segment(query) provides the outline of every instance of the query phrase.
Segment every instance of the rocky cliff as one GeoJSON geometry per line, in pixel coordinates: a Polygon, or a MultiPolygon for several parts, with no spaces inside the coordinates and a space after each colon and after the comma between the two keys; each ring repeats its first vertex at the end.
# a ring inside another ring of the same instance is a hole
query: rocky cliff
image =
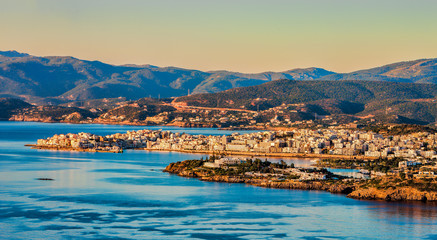
{"type": "Polygon", "coordinates": [[[437,193],[429,191],[421,191],[417,189],[410,187],[403,187],[399,188],[382,189],[372,188],[360,188],[350,193],[348,196],[349,197],[357,199],[376,200],[397,201],[437,201],[437,193]]]}

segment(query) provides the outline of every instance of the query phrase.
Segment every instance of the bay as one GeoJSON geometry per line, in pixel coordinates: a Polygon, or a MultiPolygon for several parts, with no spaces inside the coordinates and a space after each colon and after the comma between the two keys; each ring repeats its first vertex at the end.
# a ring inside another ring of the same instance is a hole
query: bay
{"type": "MultiPolygon", "coordinates": [[[[152,127],[136,126],[55,124],[20,122],[0,122],[0,239],[288,239],[437,239],[437,205],[427,203],[399,203],[353,200],[340,195],[317,191],[304,191],[260,188],[241,184],[215,183],[180,177],[161,172],[171,162],[199,158],[203,155],[169,152],[154,152],[127,150],[123,154],[34,150],[23,145],[35,143],[38,138],[44,138],[61,133],[89,132],[102,135],[141,129],[159,129],[197,134],[209,134],[220,135],[232,132],[213,129],[187,129],[171,127],[152,127]],[[37,178],[52,178],[54,181],[38,181],[37,178]]],[[[297,164],[306,165],[310,160],[288,159],[297,164]]]]}

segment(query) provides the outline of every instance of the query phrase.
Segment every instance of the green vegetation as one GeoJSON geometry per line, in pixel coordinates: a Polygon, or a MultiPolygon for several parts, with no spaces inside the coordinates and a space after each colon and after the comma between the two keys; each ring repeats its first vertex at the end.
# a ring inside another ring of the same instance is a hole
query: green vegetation
{"type": "MultiPolygon", "coordinates": [[[[389,116],[397,115],[401,117],[406,118],[404,121],[399,121],[399,123],[407,123],[415,124],[422,123],[431,123],[436,121],[437,117],[437,99],[432,98],[428,99],[420,100],[413,100],[397,98],[393,98],[384,100],[372,101],[366,104],[366,107],[364,111],[359,114],[362,115],[372,114],[379,118],[383,118],[389,116]],[[411,119],[408,123],[407,119],[411,119]]],[[[397,122],[394,118],[392,122],[397,122]]]]}
{"type": "Polygon", "coordinates": [[[422,132],[437,133],[437,129],[436,128],[419,125],[401,124],[399,125],[373,125],[365,127],[364,130],[369,131],[371,131],[385,135],[405,135],[418,132],[422,132]]]}
{"type": "MultiPolygon", "coordinates": [[[[286,173],[282,171],[288,168],[294,168],[294,163],[288,164],[282,160],[277,163],[273,163],[269,161],[265,160],[263,162],[260,158],[252,159],[248,159],[238,164],[231,165],[227,165],[223,167],[215,168],[201,167],[206,162],[213,162],[217,157],[212,155],[209,159],[203,160],[187,160],[182,162],[178,162],[172,165],[183,165],[183,169],[196,171],[202,173],[202,175],[211,176],[220,176],[239,177],[250,178],[245,175],[245,173],[252,173],[267,174],[267,176],[273,176],[273,174],[279,173],[283,175],[283,179],[298,179],[301,177],[299,175],[290,173],[286,173]]],[[[341,179],[344,177],[333,174],[324,168],[300,168],[299,171],[307,173],[313,173],[326,174],[328,179],[341,179]]]]}
{"type": "Polygon", "coordinates": [[[363,168],[366,170],[386,173],[394,168],[396,168],[399,166],[399,162],[406,160],[402,158],[389,158],[391,159],[385,158],[380,158],[378,159],[369,161],[365,164],[364,164],[363,168]]]}
{"type": "MultiPolygon", "coordinates": [[[[185,165],[187,170],[191,170],[202,166],[203,165],[205,161],[203,160],[188,160],[185,165]]],[[[179,161],[178,163],[180,163],[179,161]]]]}
{"type": "Polygon", "coordinates": [[[93,118],[97,116],[93,113],[87,110],[79,108],[72,108],[56,106],[47,106],[42,108],[42,110],[34,109],[34,111],[32,115],[35,117],[52,117],[54,121],[55,120],[59,120],[63,118],[67,115],[74,113],[78,113],[81,115],[81,119],[84,119],[88,117],[93,118]]]}
{"type": "MultiPolygon", "coordinates": [[[[393,172],[380,176],[373,176],[369,179],[354,179],[338,176],[333,174],[324,168],[302,168],[290,169],[285,162],[273,163],[256,159],[232,165],[223,165],[218,168],[203,167],[202,164],[208,160],[189,160],[170,164],[164,171],[187,177],[196,177],[206,181],[211,181],[235,183],[243,183],[265,187],[292,189],[321,190],[336,193],[342,193],[354,198],[363,199],[376,199],[390,201],[415,200],[416,201],[437,201],[435,194],[437,191],[437,178],[431,177],[423,178],[420,176],[413,176],[411,169],[405,172],[393,172]],[[286,168],[285,171],[280,170],[286,168]]],[[[370,170],[375,170],[384,171],[385,168],[389,169],[394,169],[401,159],[378,159],[374,161],[356,161],[351,164],[344,160],[323,160],[323,162],[338,166],[362,166],[370,170]]],[[[213,155],[212,160],[216,159],[213,155]]],[[[420,169],[427,170],[425,167],[420,169]]]]}
{"type": "Polygon", "coordinates": [[[308,103],[314,101],[325,99],[334,99],[342,101],[347,101],[355,103],[367,103],[373,100],[430,98],[437,97],[437,85],[429,84],[396,83],[388,82],[358,81],[305,81],[283,80],[277,80],[260,85],[242,88],[238,88],[214,94],[204,94],[181,97],[176,101],[182,101],[195,106],[218,107],[237,107],[241,106],[258,105],[253,101],[258,98],[265,99],[263,102],[270,104],[269,106],[277,106],[283,103],[287,104],[300,103],[308,103]],[[231,102],[224,100],[233,100],[231,102]]]}
{"type": "Polygon", "coordinates": [[[364,169],[370,171],[381,172],[386,173],[393,169],[398,167],[400,162],[406,159],[394,157],[396,158],[381,158],[373,160],[351,159],[327,159],[319,160],[316,165],[320,167],[338,168],[355,169],[364,169]]]}
{"type": "Polygon", "coordinates": [[[245,172],[252,172],[271,173],[275,173],[274,168],[284,169],[289,168],[293,168],[294,166],[293,162],[289,165],[288,165],[282,160],[278,163],[272,163],[268,161],[267,160],[263,161],[260,159],[256,158],[255,160],[249,159],[242,163],[237,165],[236,174],[241,174],[245,172]]]}
{"type": "Polygon", "coordinates": [[[435,99],[437,95],[437,84],[422,84],[387,82],[361,81],[310,81],[278,80],[255,86],[234,89],[217,93],[192,95],[178,98],[177,101],[185,102],[189,105],[207,107],[240,108],[251,110],[264,110],[284,104],[305,104],[302,106],[296,107],[283,114],[291,119],[313,119],[315,114],[321,115],[342,114],[353,114],[366,115],[373,114],[378,119],[385,122],[414,123],[424,124],[437,121],[437,107],[434,101],[414,101],[410,99],[435,99]]]}

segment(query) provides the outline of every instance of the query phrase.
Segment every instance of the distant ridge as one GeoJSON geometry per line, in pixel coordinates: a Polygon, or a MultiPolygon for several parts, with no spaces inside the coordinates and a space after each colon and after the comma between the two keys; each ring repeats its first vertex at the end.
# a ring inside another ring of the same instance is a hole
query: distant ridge
{"type": "Polygon", "coordinates": [[[379,67],[342,74],[334,74],[326,76],[320,78],[320,80],[367,80],[380,81],[403,82],[426,83],[437,83],[437,59],[419,59],[421,60],[408,61],[395,63],[379,67]]]}
{"type": "Polygon", "coordinates": [[[172,67],[159,67],[151,65],[135,65],[131,64],[119,66],[107,64],[97,61],[88,61],[70,57],[51,56],[47,57],[38,57],[14,51],[0,51],[0,96],[15,97],[20,98],[32,103],[42,104],[51,103],[55,104],[72,101],[106,98],[123,97],[134,100],[144,97],[150,97],[161,98],[186,95],[190,93],[209,93],[218,92],[233,88],[259,85],[271,81],[282,79],[305,81],[310,80],[354,80],[377,81],[423,83],[437,83],[437,59],[426,59],[396,63],[380,67],[343,74],[333,72],[320,68],[295,69],[281,72],[267,72],[251,74],[225,71],[212,71],[208,72],[172,67]]]}
{"type": "Polygon", "coordinates": [[[4,56],[5,57],[26,57],[31,55],[24,53],[20,53],[14,50],[10,51],[0,51],[0,55],[4,56]]]}

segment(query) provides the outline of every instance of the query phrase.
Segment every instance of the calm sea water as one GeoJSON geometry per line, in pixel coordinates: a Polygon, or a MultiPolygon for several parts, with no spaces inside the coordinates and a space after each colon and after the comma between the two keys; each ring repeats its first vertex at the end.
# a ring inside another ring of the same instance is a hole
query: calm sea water
{"type": "MultiPolygon", "coordinates": [[[[44,150],[33,150],[23,146],[54,134],[85,131],[100,134],[107,134],[145,128],[128,126],[87,125],[0,122],[0,239],[437,239],[437,206],[429,204],[393,203],[353,200],[344,196],[315,191],[284,190],[259,188],[242,184],[212,183],[170,175],[161,171],[170,162],[201,157],[199,155],[163,152],[127,151],[122,154],[106,153],[61,152],[44,150]],[[55,181],[39,181],[35,178],[53,178],[55,181]]],[[[231,133],[212,129],[189,129],[153,127],[196,134],[227,134],[231,133]]],[[[305,160],[293,161],[305,165],[305,160]]]]}

